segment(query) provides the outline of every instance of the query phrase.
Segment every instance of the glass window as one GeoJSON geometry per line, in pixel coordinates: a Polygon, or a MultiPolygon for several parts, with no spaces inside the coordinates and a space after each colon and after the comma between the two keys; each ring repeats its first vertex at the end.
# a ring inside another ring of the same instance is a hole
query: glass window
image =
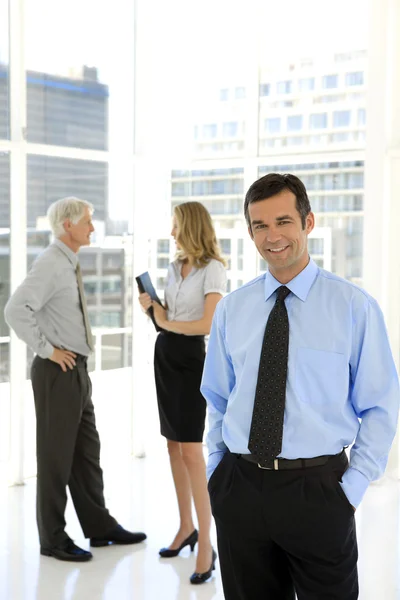
{"type": "Polygon", "coordinates": [[[226,88],[220,90],[220,101],[227,101],[229,96],[229,90],[226,88]]]}
{"type": "Polygon", "coordinates": [[[292,81],[280,81],[282,82],[277,82],[277,93],[280,94],[286,94],[291,93],[292,87],[292,81]]]}
{"type": "Polygon", "coordinates": [[[337,88],[338,86],[338,76],[339,75],[336,74],[332,75],[327,75],[323,76],[322,82],[322,86],[324,89],[328,89],[337,88]]]}
{"type": "Polygon", "coordinates": [[[224,123],[223,124],[223,137],[233,137],[237,136],[238,132],[238,122],[226,122],[224,123]]]}
{"type": "Polygon", "coordinates": [[[203,127],[203,137],[207,139],[214,138],[217,136],[217,125],[215,124],[205,124],[203,127]]]}
{"type": "Polygon", "coordinates": [[[271,95],[270,94],[271,85],[268,83],[261,83],[259,87],[259,95],[262,97],[271,95]]]}
{"type": "MultiPolygon", "coordinates": [[[[4,318],[4,308],[10,294],[10,166],[8,153],[0,153],[0,474],[6,473],[7,465],[9,454],[10,394],[9,380],[10,360],[10,349],[9,338],[10,332],[4,318]]],[[[2,25],[0,22],[0,30],[2,25]]]]}
{"type": "Polygon", "coordinates": [[[349,141],[350,137],[350,136],[349,132],[339,132],[341,133],[336,133],[332,135],[332,142],[342,142],[349,141]]]}
{"type": "Polygon", "coordinates": [[[264,123],[265,131],[266,131],[270,133],[276,133],[280,131],[281,129],[281,121],[280,117],[276,117],[272,118],[269,118],[265,119],[264,123]]]}
{"type": "Polygon", "coordinates": [[[108,167],[106,163],[54,157],[29,155],[27,163],[28,223],[28,227],[38,228],[45,217],[49,205],[55,200],[68,196],[80,197],[92,203],[95,207],[94,220],[106,224],[108,189],[108,167]]]}
{"type": "Polygon", "coordinates": [[[169,254],[170,244],[170,240],[168,239],[159,239],[157,242],[157,253],[160,254],[169,254]]]}
{"type": "Polygon", "coordinates": [[[303,116],[301,115],[292,115],[287,117],[287,130],[290,131],[298,131],[302,129],[303,125],[303,116]]]}
{"type": "Polygon", "coordinates": [[[336,127],[348,127],[350,126],[351,118],[351,111],[349,110],[344,110],[340,111],[334,111],[333,114],[333,126],[336,127]]]}
{"type": "Polygon", "coordinates": [[[300,78],[298,82],[299,90],[303,92],[307,91],[311,91],[314,90],[315,86],[315,78],[313,77],[309,77],[307,78],[300,78]]]}
{"type": "Polygon", "coordinates": [[[29,142],[103,150],[108,150],[108,101],[109,93],[108,86],[100,82],[97,69],[93,68],[83,67],[80,73],[76,73],[72,76],[63,76],[33,71],[27,71],[27,138],[29,142]]]}
{"type": "Polygon", "coordinates": [[[246,96],[246,91],[245,87],[236,87],[235,90],[235,99],[244,99],[246,96]]]}
{"type": "Polygon", "coordinates": [[[323,129],[327,127],[327,113],[315,113],[310,115],[310,129],[323,129]]]}
{"type": "Polygon", "coordinates": [[[358,109],[358,125],[365,126],[366,124],[366,109],[364,108],[360,108],[362,109],[358,109]]]}
{"type": "Polygon", "coordinates": [[[173,184],[172,182],[171,190],[172,196],[177,197],[182,196],[186,196],[190,195],[190,183],[186,182],[174,182],[173,184]]]}
{"type": "Polygon", "coordinates": [[[364,81],[364,74],[361,70],[360,72],[354,72],[346,73],[345,79],[346,85],[346,86],[350,86],[363,85],[364,81]]]}
{"type": "Polygon", "coordinates": [[[5,0],[0,0],[0,139],[7,139],[10,137],[9,128],[10,113],[9,106],[9,73],[8,42],[9,35],[8,28],[8,2],[5,0]]]}
{"type": "Polygon", "coordinates": [[[231,240],[229,239],[218,239],[222,254],[226,256],[230,256],[231,252],[231,240]]]}
{"type": "MultiPolygon", "coordinates": [[[[10,209],[10,168],[9,153],[0,153],[0,391],[2,382],[8,381],[9,366],[8,357],[9,345],[6,339],[9,335],[9,329],[4,318],[4,308],[10,294],[10,209]]],[[[0,394],[0,398],[7,399],[7,394],[0,394]]],[[[0,400],[0,415],[3,414],[0,400]]]]}
{"type": "Polygon", "coordinates": [[[168,268],[170,262],[168,257],[157,257],[157,268],[161,269],[165,269],[168,268]]]}
{"type": "Polygon", "coordinates": [[[166,277],[158,277],[156,280],[156,285],[157,291],[162,292],[162,294],[165,290],[166,277]]]}
{"type": "Polygon", "coordinates": [[[286,138],[286,144],[289,146],[295,145],[300,146],[304,144],[304,140],[303,136],[294,136],[292,137],[290,136],[286,138]]]}

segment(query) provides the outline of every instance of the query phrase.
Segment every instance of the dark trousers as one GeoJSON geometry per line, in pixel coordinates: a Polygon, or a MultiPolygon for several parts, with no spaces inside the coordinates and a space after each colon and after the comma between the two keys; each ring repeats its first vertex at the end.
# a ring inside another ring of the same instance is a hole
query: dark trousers
{"type": "Polygon", "coordinates": [[[354,512],[339,484],[339,480],[347,466],[347,459],[344,453],[339,457],[332,457],[325,466],[291,470],[274,471],[261,469],[228,451],[208,482],[213,514],[216,522],[220,565],[225,596],[225,600],[294,600],[296,592],[298,600],[357,600],[358,593],[357,560],[358,556],[354,512]]]}
{"type": "Polygon", "coordinates": [[[68,537],[65,531],[66,522],[64,516],[67,499],[66,487],[68,486],[85,537],[97,537],[103,535],[118,524],[105,507],[102,471],[100,467],[100,442],[95,422],[94,409],[91,397],[91,384],[87,369],[86,359],[78,356],[76,367],[64,373],[59,365],[36,356],[32,364],[31,377],[34,395],[37,425],[37,518],[41,548],[49,548],[59,545],[68,537]]]}

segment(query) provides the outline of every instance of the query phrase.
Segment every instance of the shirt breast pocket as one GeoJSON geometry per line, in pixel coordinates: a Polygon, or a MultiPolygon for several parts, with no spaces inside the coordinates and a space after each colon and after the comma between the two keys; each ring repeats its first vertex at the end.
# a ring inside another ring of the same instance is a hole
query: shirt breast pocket
{"type": "Polygon", "coordinates": [[[349,368],[346,358],[344,354],[329,351],[310,349],[312,348],[298,348],[296,358],[296,391],[301,401],[313,404],[325,404],[330,402],[334,402],[347,396],[348,391],[349,368]]]}

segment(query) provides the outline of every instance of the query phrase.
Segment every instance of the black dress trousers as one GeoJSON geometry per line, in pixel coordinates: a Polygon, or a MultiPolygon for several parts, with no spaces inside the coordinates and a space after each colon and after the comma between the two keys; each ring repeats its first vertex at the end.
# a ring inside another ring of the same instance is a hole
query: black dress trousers
{"type": "Polygon", "coordinates": [[[91,384],[87,369],[86,358],[78,356],[76,367],[63,373],[60,365],[36,356],[32,364],[31,377],[34,395],[37,425],[37,518],[41,548],[49,548],[59,545],[68,537],[65,531],[65,520],[64,516],[67,499],[66,487],[68,486],[85,537],[100,537],[115,527],[117,523],[105,507],[102,471],[100,467],[100,442],[95,422],[94,409],[91,397],[91,384]]]}
{"type": "Polygon", "coordinates": [[[261,469],[255,464],[227,452],[209,480],[209,490],[213,514],[216,522],[220,563],[225,600],[294,600],[297,593],[297,600],[354,600],[358,599],[357,550],[354,511],[339,484],[342,475],[348,463],[344,453],[339,457],[331,457],[325,466],[279,471],[261,469]]]}

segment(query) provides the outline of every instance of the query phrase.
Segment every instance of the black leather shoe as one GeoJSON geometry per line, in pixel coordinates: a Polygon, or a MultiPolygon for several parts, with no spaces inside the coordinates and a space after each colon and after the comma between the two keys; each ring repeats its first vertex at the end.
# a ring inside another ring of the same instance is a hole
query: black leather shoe
{"type": "Polygon", "coordinates": [[[215,570],[215,562],[217,558],[217,555],[214,549],[212,549],[212,562],[210,568],[207,572],[201,573],[196,573],[198,572],[193,573],[191,577],[190,578],[190,583],[193,584],[201,584],[207,581],[212,575],[212,571],[215,570]]]}
{"type": "Polygon", "coordinates": [[[162,548],[159,552],[160,556],[165,558],[176,557],[184,547],[189,545],[192,552],[194,547],[198,540],[198,531],[195,529],[182,543],[177,549],[162,548]]]}
{"type": "Polygon", "coordinates": [[[121,525],[117,525],[116,527],[105,535],[101,537],[94,537],[90,539],[90,545],[93,547],[100,547],[109,545],[114,544],[135,544],[143,541],[147,538],[146,534],[140,532],[136,533],[130,532],[124,529],[121,525]]]}
{"type": "Polygon", "coordinates": [[[84,550],[75,545],[71,539],[68,539],[57,547],[47,548],[41,548],[40,553],[45,556],[50,556],[60,560],[66,561],[79,562],[83,562],[91,560],[94,556],[89,552],[84,550]]]}

